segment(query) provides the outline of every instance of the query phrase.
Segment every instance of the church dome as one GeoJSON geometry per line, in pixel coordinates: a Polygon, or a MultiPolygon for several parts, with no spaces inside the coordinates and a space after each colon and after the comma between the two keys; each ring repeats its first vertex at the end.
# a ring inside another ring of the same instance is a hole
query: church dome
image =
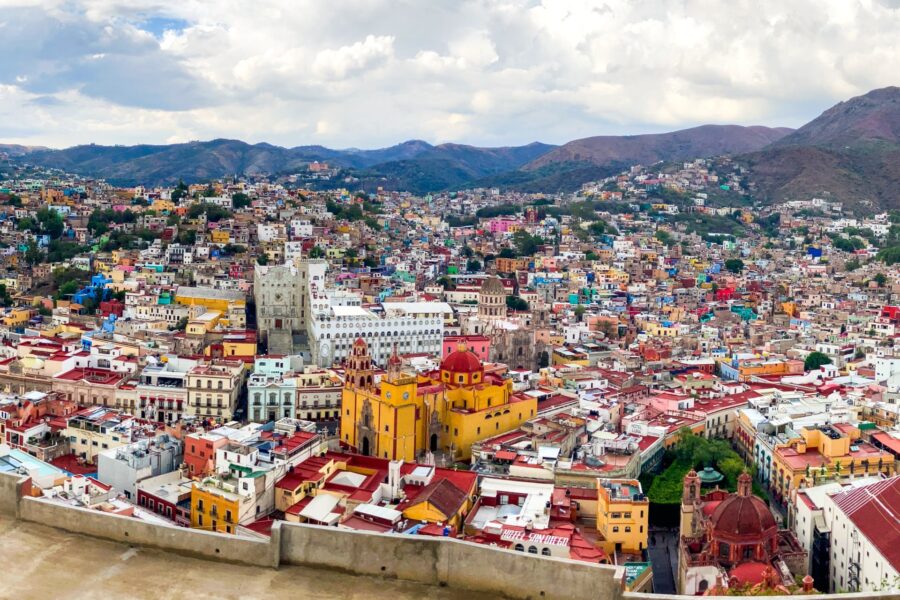
{"type": "Polygon", "coordinates": [[[465,344],[460,344],[456,350],[448,354],[441,363],[440,369],[447,372],[467,374],[472,373],[479,372],[483,370],[482,364],[478,357],[465,346],[465,344]]]}
{"type": "Polygon", "coordinates": [[[489,277],[484,280],[480,290],[480,294],[491,295],[505,295],[505,292],[502,281],[496,277],[489,277]]]}
{"type": "Polygon", "coordinates": [[[721,502],[712,514],[711,520],[714,537],[722,536],[730,539],[747,537],[752,538],[760,538],[777,533],[777,526],[773,514],[763,500],[753,495],[735,495],[721,502]]]}

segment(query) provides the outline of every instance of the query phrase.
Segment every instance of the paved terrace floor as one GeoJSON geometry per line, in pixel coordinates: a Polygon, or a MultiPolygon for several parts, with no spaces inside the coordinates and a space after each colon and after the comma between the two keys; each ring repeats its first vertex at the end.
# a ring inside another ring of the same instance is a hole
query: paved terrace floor
{"type": "Polygon", "coordinates": [[[188,598],[192,600],[211,599],[263,599],[270,600],[299,598],[369,600],[400,600],[426,598],[440,600],[488,600],[491,596],[406,582],[348,575],[337,572],[299,567],[282,567],[278,570],[244,566],[185,557],[147,548],[136,547],[65,532],[0,516],[0,557],[4,557],[4,568],[0,580],[0,598],[33,599],[153,599],[188,598]]]}

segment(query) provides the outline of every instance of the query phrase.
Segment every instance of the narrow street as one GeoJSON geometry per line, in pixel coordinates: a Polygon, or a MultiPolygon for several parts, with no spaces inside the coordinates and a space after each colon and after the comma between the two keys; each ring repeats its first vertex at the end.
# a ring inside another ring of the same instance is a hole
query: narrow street
{"type": "Polygon", "coordinates": [[[676,594],[676,577],[678,562],[678,532],[660,529],[651,529],[649,539],[648,554],[652,565],[654,593],[663,594],[676,594]]]}

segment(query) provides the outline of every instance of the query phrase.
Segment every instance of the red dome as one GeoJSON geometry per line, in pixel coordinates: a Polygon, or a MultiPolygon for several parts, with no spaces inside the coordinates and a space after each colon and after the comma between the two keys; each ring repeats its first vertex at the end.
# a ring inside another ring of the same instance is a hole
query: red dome
{"type": "Polygon", "coordinates": [[[777,534],[777,526],[773,514],[763,500],[755,496],[749,495],[735,495],[721,502],[712,515],[713,536],[721,536],[730,539],[745,537],[757,539],[777,534]]]}
{"type": "Polygon", "coordinates": [[[440,370],[456,373],[475,373],[483,370],[482,364],[476,355],[461,344],[457,350],[450,353],[442,362],[440,366],[440,370]]]}

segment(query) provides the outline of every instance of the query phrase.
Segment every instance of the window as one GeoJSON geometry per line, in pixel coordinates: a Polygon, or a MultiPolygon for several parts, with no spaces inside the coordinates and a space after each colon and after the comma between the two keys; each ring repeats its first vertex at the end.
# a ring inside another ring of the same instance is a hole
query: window
{"type": "Polygon", "coordinates": [[[530,546],[528,549],[528,553],[533,554],[537,554],[538,552],[536,547],[534,546],[530,546]]]}
{"type": "Polygon", "coordinates": [[[618,533],[619,531],[619,527],[614,525],[612,529],[613,533],[618,533]]]}
{"type": "Polygon", "coordinates": [[[514,548],[515,551],[523,552],[524,551],[524,547],[523,544],[519,543],[520,544],[516,544],[514,548]]]}
{"type": "Polygon", "coordinates": [[[631,527],[629,526],[625,526],[625,531],[626,533],[630,533],[631,531],[631,527]]]}
{"type": "Polygon", "coordinates": [[[541,554],[544,556],[550,556],[551,554],[550,549],[545,547],[541,550],[541,554]]]}

